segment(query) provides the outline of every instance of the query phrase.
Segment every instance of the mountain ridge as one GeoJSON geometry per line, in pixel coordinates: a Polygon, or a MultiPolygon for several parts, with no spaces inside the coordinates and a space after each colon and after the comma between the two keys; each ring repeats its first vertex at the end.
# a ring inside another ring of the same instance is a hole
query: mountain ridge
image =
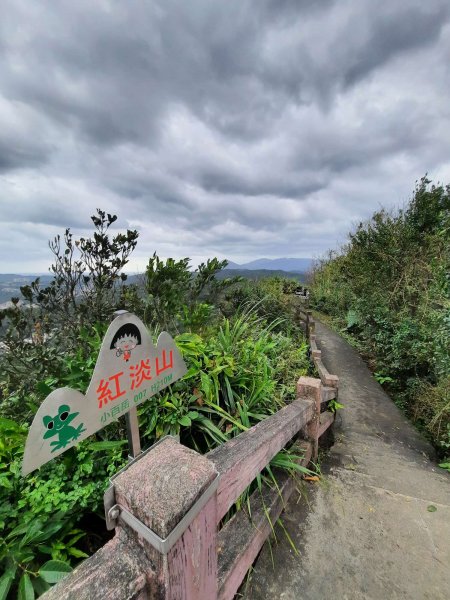
{"type": "Polygon", "coordinates": [[[232,270],[272,270],[305,273],[311,268],[313,261],[311,258],[292,258],[285,257],[273,259],[263,258],[257,259],[241,264],[236,263],[232,261],[228,261],[228,265],[225,269],[232,270]]]}

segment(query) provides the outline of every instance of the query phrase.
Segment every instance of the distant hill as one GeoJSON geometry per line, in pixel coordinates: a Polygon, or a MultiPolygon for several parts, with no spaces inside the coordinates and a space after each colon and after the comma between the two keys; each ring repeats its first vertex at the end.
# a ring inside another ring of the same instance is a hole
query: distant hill
{"type": "MultiPolygon", "coordinates": [[[[288,277],[303,282],[306,280],[306,274],[312,261],[311,259],[281,258],[283,259],[258,259],[242,265],[230,261],[226,269],[218,273],[217,277],[221,280],[231,276],[239,276],[253,280],[276,276],[288,277]]],[[[20,287],[31,284],[39,276],[40,282],[43,287],[48,286],[54,277],[48,274],[38,275],[4,274],[0,274],[0,309],[3,309],[10,305],[9,303],[12,297],[19,297],[23,302],[23,298],[20,292],[20,287]]],[[[142,275],[134,275],[128,275],[126,282],[127,285],[135,284],[142,286],[142,275]]]]}
{"type": "Polygon", "coordinates": [[[294,279],[302,283],[306,282],[306,274],[299,272],[291,272],[282,270],[268,269],[242,269],[233,267],[233,268],[220,271],[217,275],[217,280],[222,280],[228,277],[232,277],[239,276],[251,280],[258,280],[263,278],[276,277],[276,276],[294,279]]]}
{"type": "Polygon", "coordinates": [[[12,297],[17,297],[22,298],[20,291],[20,287],[31,284],[37,277],[40,277],[40,281],[43,286],[47,286],[54,277],[51,275],[31,275],[9,274],[0,274],[0,304],[4,304],[11,300],[12,297]]]}
{"type": "MultiPolygon", "coordinates": [[[[39,276],[41,286],[44,287],[48,286],[53,279],[53,275],[44,274],[34,275],[8,274],[0,274],[0,309],[4,309],[10,306],[10,301],[12,297],[17,297],[23,300],[20,290],[20,287],[31,284],[39,276]]],[[[126,282],[127,285],[134,284],[140,284],[142,279],[142,275],[128,275],[126,282]]]]}
{"type": "Polygon", "coordinates": [[[283,258],[273,259],[261,258],[242,264],[238,264],[230,261],[226,269],[235,270],[239,269],[258,270],[284,271],[294,273],[306,273],[310,268],[314,260],[310,258],[283,258]]]}
{"type": "Polygon", "coordinates": [[[52,279],[52,276],[47,274],[6,274],[0,273],[0,283],[5,283],[9,282],[20,283],[20,286],[33,281],[39,276],[42,280],[48,280],[52,279]]]}
{"type": "Polygon", "coordinates": [[[227,269],[240,269],[241,267],[242,266],[230,260],[227,260],[228,264],[226,268],[227,269]]]}

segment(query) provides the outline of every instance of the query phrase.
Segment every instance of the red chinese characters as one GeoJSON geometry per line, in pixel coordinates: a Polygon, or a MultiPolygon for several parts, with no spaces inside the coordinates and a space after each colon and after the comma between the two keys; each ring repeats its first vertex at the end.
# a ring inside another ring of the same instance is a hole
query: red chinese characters
{"type": "Polygon", "coordinates": [[[140,363],[130,367],[131,389],[132,390],[138,389],[140,387],[144,380],[152,380],[151,373],[150,358],[145,360],[141,360],[140,363]]]}
{"type": "Polygon", "coordinates": [[[156,375],[158,376],[163,372],[166,370],[173,368],[173,352],[174,351],[170,350],[169,355],[169,360],[167,363],[167,353],[165,349],[162,352],[162,367],[160,364],[160,360],[157,356],[156,359],[156,375]]]}
{"type": "MultiPolygon", "coordinates": [[[[153,380],[152,374],[156,373],[156,377],[159,377],[161,373],[173,369],[173,350],[162,349],[160,356],[155,357],[153,364],[151,358],[141,359],[138,363],[129,366],[128,377],[121,371],[113,375],[107,379],[101,379],[96,391],[98,403],[98,408],[101,409],[108,404],[132,391],[136,392],[141,386],[146,389],[145,382],[153,380]]],[[[158,391],[163,386],[171,379],[172,375],[167,375],[162,379],[155,382],[151,387],[152,392],[158,391]]]]}
{"type": "Polygon", "coordinates": [[[120,379],[123,375],[123,371],[112,376],[107,380],[102,379],[96,391],[99,405],[98,403],[99,408],[101,408],[108,403],[122,396],[127,392],[121,390],[120,383],[120,379]]]}

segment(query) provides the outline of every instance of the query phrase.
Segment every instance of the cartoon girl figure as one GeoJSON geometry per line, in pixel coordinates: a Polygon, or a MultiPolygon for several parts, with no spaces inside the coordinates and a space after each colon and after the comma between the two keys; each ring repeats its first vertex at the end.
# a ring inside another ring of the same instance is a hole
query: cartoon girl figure
{"type": "Polygon", "coordinates": [[[112,340],[110,349],[116,349],[116,356],[118,357],[123,356],[123,358],[127,363],[131,356],[131,352],[136,346],[141,344],[141,335],[137,326],[131,323],[128,323],[119,328],[112,340]]]}

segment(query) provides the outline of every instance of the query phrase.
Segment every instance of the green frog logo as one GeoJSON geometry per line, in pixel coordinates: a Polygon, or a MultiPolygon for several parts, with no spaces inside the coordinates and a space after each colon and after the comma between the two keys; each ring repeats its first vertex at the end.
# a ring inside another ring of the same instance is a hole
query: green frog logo
{"type": "Polygon", "coordinates": [[[84,424],[82,423],[76,427],[69,425],[79,414],[79,412],[70,413],[70,407],[67,405],[61,405],[58,410],[58,414],[54,417],[46,416],[43,417],[43,423],[47,430],[43,436],[45,440],[58,434],[58,440],[51,441],[50,445],[53,446],[52,451],[53,452],[65,447],[71,442],[77,440],[86,429],[83,428],[84,424]]]}

